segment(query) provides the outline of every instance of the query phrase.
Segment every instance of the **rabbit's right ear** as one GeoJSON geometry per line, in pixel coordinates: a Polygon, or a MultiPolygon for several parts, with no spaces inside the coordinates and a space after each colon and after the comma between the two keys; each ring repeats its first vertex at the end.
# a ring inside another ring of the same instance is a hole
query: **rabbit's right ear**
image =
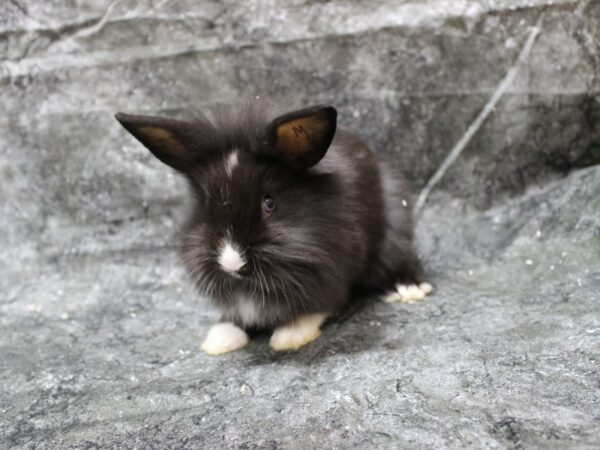
{"type": "Polygon", "coordinates": [[[115,117],[123,127],[154,154],[159,160],[181,172],[187,172],[193,163],[200,155],[202,144],[209,137],[212,127],[205,123],[194,123],[166,118],[150,116],[131,115],[118,112],[115,117]]]}
{"type": "Polygon", "coordinates": [[[267,128],[267,141],[283,161],[295,167],[302,168],[308,168],[318,163],[324,156],[333,140],[336,130],[337,112],[335,108],[331,106],[318,105],[313,107],[291,112],[274,119],[267,128]]]}

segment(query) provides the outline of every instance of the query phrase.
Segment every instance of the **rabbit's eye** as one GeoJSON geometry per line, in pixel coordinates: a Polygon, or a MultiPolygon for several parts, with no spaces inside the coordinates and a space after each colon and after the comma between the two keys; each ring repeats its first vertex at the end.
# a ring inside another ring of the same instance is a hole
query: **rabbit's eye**
{"type": "Polygon", "coordinates": [[[263,210],[266,215],[270,215],[275,209],[276,204],[274,199],[273,198],[270,194],[265,194],[263,198],[263,210]]]}

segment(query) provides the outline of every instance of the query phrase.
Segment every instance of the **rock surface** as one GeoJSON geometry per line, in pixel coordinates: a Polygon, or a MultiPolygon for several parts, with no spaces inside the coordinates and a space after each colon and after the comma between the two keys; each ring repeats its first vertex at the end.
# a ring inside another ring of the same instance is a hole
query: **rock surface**
{"type": "Polygon", "coordinates": [[[509,0],[397,2],[248,1],[244,2],[10,0],[0,8],[0,448],[254,448],[393,447],[599,448],[600,441],[600,1],[509,0]],[[119,111],[186,116],[217,100],[228,102],[255,95],[267,95],[296,105],[329,102],[339,107],[341,123],[358,129],[381,156],[398,158],[418,193],[490,99],[511,66],[519,68],[515,80],[430,197],[418,221],[418,244],[437,291],[425,302],[407,305],[368,304],[325,327],[321,339],[296,353],[274,355],[263,336],[238,353],[212,359],[198,351],[201,339],[217,316],[192,291],[176,261],[174,233],[184,211],[184,185],[120,128],[111,115],[119,111]],[[526,62],[514,66],[522,46],[536,24],[541,30],[526,62]]]}

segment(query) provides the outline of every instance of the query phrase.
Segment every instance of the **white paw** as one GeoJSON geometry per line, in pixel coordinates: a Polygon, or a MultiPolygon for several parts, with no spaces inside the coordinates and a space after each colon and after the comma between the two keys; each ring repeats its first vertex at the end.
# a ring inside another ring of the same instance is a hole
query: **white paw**
{"type": "Polygon", "coordinates": [[[407,285],[397,284],[395,290],[387,294],[383,298],[383,302],[388,303],[400,302],[407,303],[413,303],[423,299],[434,290],[431,284],[425,282],[418,285],[407,285]]]}
{"type": "Polygon", "coordinates": [[[424,282],[420,284],[419,287],[426,295],[431,293],[433,291],[433,287],[430,283],[424,282]]]}
{"type": "Polygon", "coordinates": [[[248,336],[244,331],[232,323],[228,322],[214,324],[209,331],[201,347],[203,351],[210,355],[218,355],[237,350],[248,344],[248,336]]]}
{"type": "Polygon", "coordinates": [[[270,345],[275,351],[296,350],[309,343],[317,339],[321,335],[320,327],[327,315],[323,314],[315,314],[300,317],[290,324],[276,328],[270,340],[270,345]]]}

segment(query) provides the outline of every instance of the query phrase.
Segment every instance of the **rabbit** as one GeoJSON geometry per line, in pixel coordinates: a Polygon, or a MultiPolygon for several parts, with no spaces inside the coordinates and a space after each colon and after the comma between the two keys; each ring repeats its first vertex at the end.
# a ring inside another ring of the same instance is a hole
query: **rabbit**
{"type": "Polygon", "coordinates": [[[199,291],[222,311],[222,319],[210,329],[201,347],[207,354],[216,355],[240,349],[249,342],[247,331],[254,329],[273,330],[269,344],[275,351],[296,350],[318,338],[324,321],[344,308],[355,289],[383,294],[386,302],[420,300],[432,291],[414,250],[410,195],[405,179],[387,163],[378,161],[366,145],[353,133],[337,127],[337,111],[333,106],[319,105],[281,114],[275,112],[261,100],[236,108],[221,108],[211,122],[204,116],[190,121],[119,113],[115,116],[122,126],[163,162],[185,176],[195,200],[191,213],[181,232],[181,258],[199,291]]]}

